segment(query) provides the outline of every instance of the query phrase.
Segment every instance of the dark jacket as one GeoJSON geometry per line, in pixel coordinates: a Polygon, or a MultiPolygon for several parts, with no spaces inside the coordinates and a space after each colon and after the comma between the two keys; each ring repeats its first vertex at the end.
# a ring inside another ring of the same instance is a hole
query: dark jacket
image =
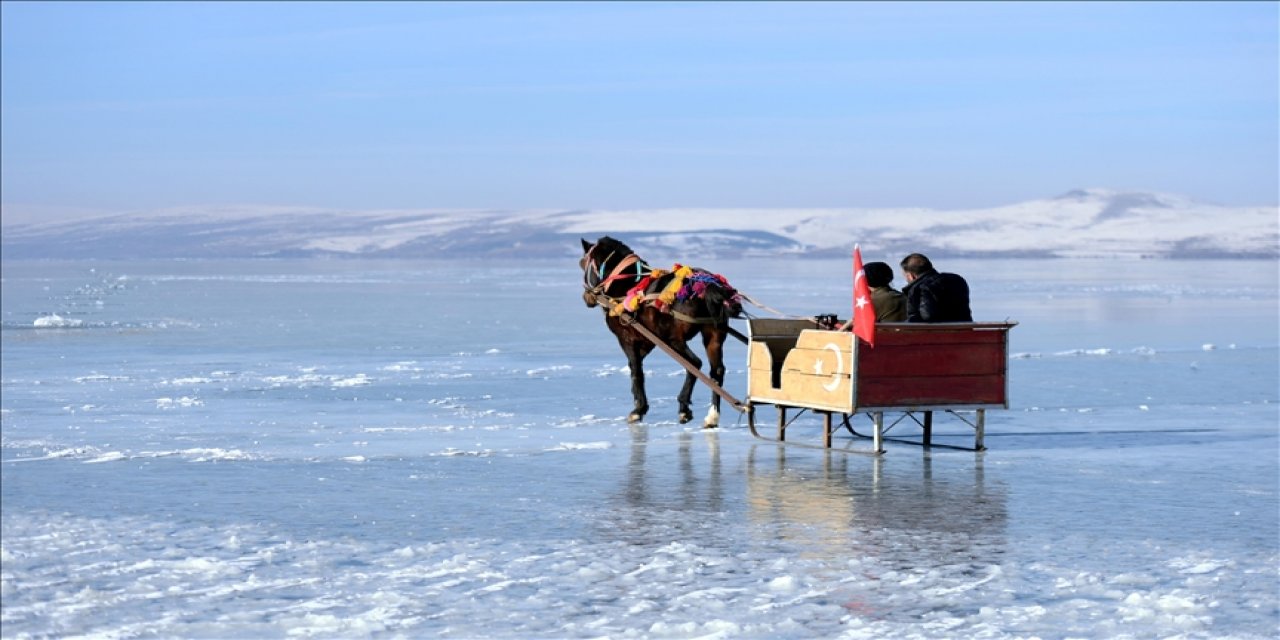
{"type": "Polygon", "coordinates": [[[903,322],[907,321],[906,298],[902,293],[888,286],[882,287],[872,287],[871,292],[871,301],[876,313],[876,322],[903,322]]]}
{"type": "Polygon", "coordinates": [[[966,281],[960,275],[931,271],[921,275],[903,289],[907,302],[907,322],[973,322],[969,304],[969,289],[966,281]]]}

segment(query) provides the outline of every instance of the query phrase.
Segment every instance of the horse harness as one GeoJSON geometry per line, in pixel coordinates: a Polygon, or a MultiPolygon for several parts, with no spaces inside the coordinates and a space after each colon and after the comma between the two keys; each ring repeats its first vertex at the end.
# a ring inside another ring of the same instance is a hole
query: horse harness
{"type": "Polygon", "coordinates": [[[584,266],[584,287],[601,305],[607,315],[620,317],[626,325],[631,323],[630,314],[639,311],[641,306],[647,304],[684,322],[695,324],[718,324],[723,318],[710,317],[700,318],[673,309],[673,303],[685,280],[692,280],[691,285],[698,283],[728,286],[721,278],[707,272],[677,265],[670,271],[652,268],[634,253],[625,256],[605,275],[609,263],[616,253],[611,252],[605,259],[597,264],[593,255],[597,244],[591,246],[586,253],[588,259],[584,266]],[[635,282],[621,299],[605,293],[612,282],[632,278],[635,282]]]}
{"type": "MultiPolygon", "coordinates": [[[[597,267],[593,256],[585,266],[584,277],[584,287],[591,293],[597,295],[604,295],[604,292],[613,281],[628,277],[642,278],[653,270],[634,253],[626,256],[615,266],[606,278],[604,272],[615,253],[611,252],[597,267]],[[634,275],[626,273],[633,265],[636,271],[634,275]],[[596,275],[596,284],[591,285],[591,275],[596,275]]],[[[592,245],[586,255],[590,257],[597,245],[592,245]]]]}

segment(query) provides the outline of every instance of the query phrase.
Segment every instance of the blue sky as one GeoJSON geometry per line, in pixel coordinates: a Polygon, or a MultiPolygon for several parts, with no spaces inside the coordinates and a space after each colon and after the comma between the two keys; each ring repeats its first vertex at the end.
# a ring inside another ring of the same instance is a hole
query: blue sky
{"type": "Polygon", "coordinates": [[[184,205],[246,203],[344,208],[982,207],[1052,196],[1077,187],[1154,190],[1225,204],[1277,204],[1280,180],[1280,3],[404,3],[50,3],[5,1],[2,6],[0,157],[5,211],[28,207],[132,211],[184,205]]]}

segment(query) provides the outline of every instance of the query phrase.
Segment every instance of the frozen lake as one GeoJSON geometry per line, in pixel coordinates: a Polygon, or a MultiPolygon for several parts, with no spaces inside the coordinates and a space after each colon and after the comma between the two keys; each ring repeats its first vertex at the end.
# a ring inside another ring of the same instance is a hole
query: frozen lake
{"type": "MultiPolygon", "coordinates": [[[[889,443],[882,458],[776,446],[753,439],[728,407],[718,431],[677,424],[674,396],[683,373],[659,352],[648,359],[651,411],[644,425],[626,425],[630,397],[624,359],[598,311],[584,308],[576,263],[287,261],[3,262],[0,633],[4,638],[57,637],[915,638],[969,637],[1274,638],[1280,630],[1280,279],[1276,262],[938,260],[971,281],[975,320],[1011,320],[1010,410],[988,412],[986,453],[889,443]]],[[[848,312],[850,280],[848,261],[701,261],[679,256],[718,273],[764,304],[797,315],[848,312]]],[[[729,344],[727,389],[744,395],[745,347],[729,344]]],[[[971,434],[939,423],[936,442],[971,443],[971,434]]]]}

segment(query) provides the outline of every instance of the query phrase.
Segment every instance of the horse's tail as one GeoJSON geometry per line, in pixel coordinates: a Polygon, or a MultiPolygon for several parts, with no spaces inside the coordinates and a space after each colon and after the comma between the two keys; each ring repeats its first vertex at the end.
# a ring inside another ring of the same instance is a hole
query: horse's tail
{"type": "Polygon", "coordinates": [[[718,323],[726,323],[729,318],[741,318],[743,312],[742,299],[739,293],[720,276],[718,282],[709,284],[706,288],[703,296],[707,309],[718,323]]]}
{"type": "Polygon", "coordinates": [[[727,317],[732,318],[743,318],[743,313],[742,296],[734,289],[731,288],[728,290],[731,294],[724,304],[727,317]]]}

